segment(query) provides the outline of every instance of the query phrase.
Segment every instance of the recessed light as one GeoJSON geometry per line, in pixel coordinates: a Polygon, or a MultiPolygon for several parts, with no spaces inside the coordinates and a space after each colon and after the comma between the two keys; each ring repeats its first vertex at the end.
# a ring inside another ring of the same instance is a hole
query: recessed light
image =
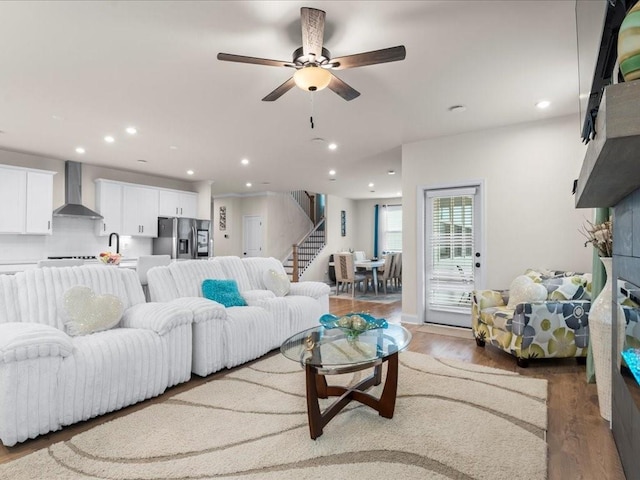
{"type": "Polygon", "coordinates": [[[546,100],[541,100],[535,104],[536,107],[540,109],[545,109],[549,107],[551,103],[550,101],[546,100]]]}
{"type": "Polygon", "coordinates": [[[192,170],[187,170],[186,174],[187,173],[189,175],[193,175],[194,173],[194,171],[192,170]]]}
{"type": "Polygon", "coordinates": [[[55,121],[60,121],[64,120],[64,117],[57,115],[52,115],[52,119],[57,120],[55,121]]]}
{"type": "Polygon", "coordinates": [[[173,150],[177,150],[178,148],[178,147],[174,145],[170,145],[169,148],[169,149],[173,150]]]}
{"type": "Polygon", "coordinates": [[[394,175],[396,174],[395,170],[388,170],[388,175],[394,175]]]}
{"type": "Polygon", "coordinates": [[[137,162],[139,163],[143,163],[141,164],[147,163],[147,161],[143,159],[138,159],[137,162]]]}
{"type": "Polygon", "coordinates": [[[247,158],[243,158],[241,161],[242,166],[243,165],[247,165],[249,164],[249,160],[247,158]]]}
{"type": "Polygon", "coordinates": [[[108,135],[104,137],[104,141],[108,143],[113,143],[115,142],[115,138],[112,136],[108,135]]]}
{"type": "Polygon", "coordinates": [[[324,143],[325,141],[324,139],[319,137],[316,137],[311,139],[311,141],[315,143],[324,143]]]}
{"type": "Polygon", "coordinates": [[[252,185],[252,183],[251,182],[247,182],[246,185],[246,187],[251,187],[252,185]]]}
{"type": "Polygon", "coordinates": [[[260,185],[270,185],[271,183],[272,182],[265,181],[260,183],[262,184],[260,185]]]}
{"type": "Polygon", "coordinates": [[[462,105],[453,105],[448,108],[449,111],[455,113],[460,113],[466,111],[466,106],[462,105]]]}
{"type": "Polygon", "coordinates": [[[336,181],[336,178],[329,178],[329,181],[333,182],[336,181]]]}
{"type": "Polygon", "coordinates": [[[332,150],[336,150],[337,148],[337,144],[335,143],[330,143],[328,146],[329,149],[332,150]]]}
{"type": "Polygon", "coordinates": [[[126,128],[126,132],[131,135],[135,135],[137,133],[137,129],[136,128],[131,126],[131,127],[126,128]]]}
{"type": "Polygon", "coordinates": [[[333,176],[334,175],[336,174],[336,170],[332,169],[329,171],[329,175],[333,176]]]}
{"type": "Polygon", "coordinates": [[[396,195],[398,196],[402,196],[402,192],[400,191],[395,193],[397,194],[396,195]]]}
{"type": "Polygon", "coordinates": [[[79,154],[84,154],[86,152],[84,148],[82,147],[76,147],[75,152],[79,154]]]}
{"type": "Polygon", "coordinates": [[[369,188],[374,187],[374,183],[369,183],[368,186],[371,187],[369,188]]]}

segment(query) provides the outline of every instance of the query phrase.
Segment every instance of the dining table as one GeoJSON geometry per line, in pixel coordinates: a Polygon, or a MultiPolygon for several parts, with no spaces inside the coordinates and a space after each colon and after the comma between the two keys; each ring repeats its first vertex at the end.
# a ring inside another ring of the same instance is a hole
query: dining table
{"type": "Polygon", "coordinates": [[[377,273],[379,268],[385,265],[384,259],[366,259],[364,260],[354,261],[354,266],[357,268],[364,268],[372,271],[372,277],[374,285],[374,290],[376,297],[378,294],[378,284],[377,273]]]}

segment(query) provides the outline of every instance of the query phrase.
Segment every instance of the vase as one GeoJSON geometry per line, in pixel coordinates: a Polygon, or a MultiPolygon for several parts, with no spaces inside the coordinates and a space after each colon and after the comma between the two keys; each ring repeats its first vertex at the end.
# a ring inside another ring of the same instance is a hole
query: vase
{"type": "Polygon", "coordinates": [[[618,54],[618,65],[626,83],[640,78],[640,3],[637,3],[626,15],[619,29],[617,50],[618,54]]]}
{"type": "MultiPolygon", "coordinates": [[[[616,317],[618,323],[617,334],[618,352],[622,351],[625,333],[624,328],[624,313],[617,301],[617,291],[616,297],[612,298],[614,293],[613,285],[618,284],[612,278],[612,257],[600,257],[606,273],[606,281],[601,292],[592,303],[589,314],[589,329],[594,363],[600,415],[607,420],[611,421],[612,342],[612,300],[615,300],[618,311],[616,317]]],[[[619,370],[620,364],[620,355],[618,354],[617,364],[619,370]]]]}

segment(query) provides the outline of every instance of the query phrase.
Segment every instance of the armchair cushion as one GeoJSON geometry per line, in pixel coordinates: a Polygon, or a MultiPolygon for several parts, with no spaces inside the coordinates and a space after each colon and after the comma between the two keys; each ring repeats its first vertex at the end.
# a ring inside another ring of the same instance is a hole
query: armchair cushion
{"type": "Polygon", "coordinates": [[[176,327],[187,324],[192,322],[193,315],[192,311],[178,304],[168,303],[141,303],[126,310],[121,321],[121,326],[125,328],[134,328],[150,330],[161,336],[165,335],[176,327]]]}
{"type": "Polygon", "coordinates": [[[563,277],[557,277],[543,280],[542,283],[546,288],[548,292],[548,299],[560,301],[565,300],[573,300],[590,299],[590,279],[585,275],[573,275],[575,276],[563,277]]]}
{"type": "Polygon", "coordinates": [[[512,282],[509,294],[508,308],[514,309],[517,304],[527,302],[540,302],[547,299],[547,289],[542,285],[534,282],[529,276],[523,275],[519,276],[512,282]]]}

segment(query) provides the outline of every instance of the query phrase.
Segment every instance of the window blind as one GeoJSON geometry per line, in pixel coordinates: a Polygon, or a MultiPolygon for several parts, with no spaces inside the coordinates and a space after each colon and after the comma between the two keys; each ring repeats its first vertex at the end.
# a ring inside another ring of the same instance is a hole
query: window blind
{"type": "Polygon", "coordinates": [[[431,270],[429,274],[429,298],[430,308],[463,313],[470,310],[471,302],[471,293],[474,287],[473,272],[474,237],[473,232],[474,192],[464,192],[460,195],[452,196],[447,191],[445,196],[429,196],[432,208],[430,244],[431,270]]]}
{"type": "Polygon", "coordinates": [[[382,247],[382,251],[387,251],[398,252],[402,251],[402,205],[385,205],[382,209],[382,213],[383,217],[381,222],[382,232],[382,239],[381,243],[382,247]]]}

